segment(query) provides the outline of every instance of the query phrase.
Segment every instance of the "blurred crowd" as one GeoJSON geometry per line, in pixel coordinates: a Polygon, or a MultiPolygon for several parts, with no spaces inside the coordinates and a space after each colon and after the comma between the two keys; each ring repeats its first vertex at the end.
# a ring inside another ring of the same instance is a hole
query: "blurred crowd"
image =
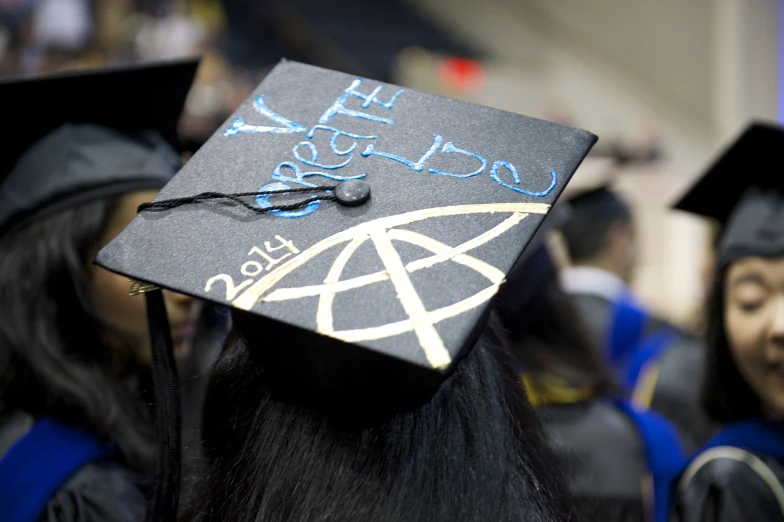
{"type": "Polygon", "coordinates": [[[278,57],[262,55],[251,61],[243,58],[242,37],[227,31],[228,24],[253,13],[253,2],[215,0],[4,0],[0,7],[0,75],[29,75],[47,72],[70,71],[118,64],[170,59],[199,54],[204,58],[183,115],[182,127],[184,136],[202,142],[231,113],[276,61],[278,57]]]}

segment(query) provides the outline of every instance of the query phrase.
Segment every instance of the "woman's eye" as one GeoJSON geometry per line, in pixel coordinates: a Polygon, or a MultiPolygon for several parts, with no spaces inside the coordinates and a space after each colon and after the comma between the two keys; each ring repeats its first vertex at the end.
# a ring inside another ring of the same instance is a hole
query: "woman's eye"
{"type": "Polygon", "coordinates": [[[763,304],[765,300],[761,300],[747,301],[741,301],[738,303],[741,309],[745,312],[752,312],[758,310],[763,304]]]}
{"type": "Polygon", "coordinates": [[[744,282],[735,287],[732,296],[733,300],[742,311],[747,312],[751,312],[755,311],[764,305],[770,293],[761,285],[753,282],[744,282]]]}

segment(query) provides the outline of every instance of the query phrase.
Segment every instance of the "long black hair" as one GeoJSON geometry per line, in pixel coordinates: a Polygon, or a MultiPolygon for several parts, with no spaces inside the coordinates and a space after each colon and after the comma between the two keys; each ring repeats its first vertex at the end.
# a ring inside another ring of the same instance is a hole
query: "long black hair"
{"type": "Polygon", "coordinates": [[[731,352],[726,332],[724,317],[725,307],[724,303],[725,297],[724,286],[728,271],[727,267],[717,266],[707,308],[707,328],[706,337],[707,353],[702,392],[702,404],[712,419],[721,423],[725,423],[750,418],[762,417],[762,405],[759,397],[743,377],[738,369],[731,352]]]}
{"type": "Polygon", "coordinates": [[[510,340],[511,351],[518,363],[518,369],[525,372],[536,382],[540,376],[556,376],[570,386],[588,387],[596,394],[618,391],[614,378],[603,359],[600,351],[593,341],[573,301],[561,287],[558,276],[558,269],[546,245],[541,245],[519,268],[516,274],[522,274],[522,278],[511,277],[507,287],[502,287],[497,299],[503,325],[510,340]]]}
{"type": "Polygon", "coordinates": [[[565,488],[545,445],[539,422],[523,391],[495,328],[487,328],[475,346],[432,396],[419,406],[364,426],[300,406],[276,400],[264,370],[239,335],[231,335],[213,371],[204,406],[203,429],[204,466],[182,518],[191,522],[281,520],[292,522],[372,520],[378,522],[405,521],[495,521],[565,522],[574,519],[565,488]]]}
{"type": "MultiPolygon", "coordinates": [[[[47,415],[80,427],[116,445],[132,467],[141,472],[149,472],[153,446],[151,428],[141,394],[147,387],[145,373],[130,354],[123,355],[107,346],[105,340],[111,329],[101,321],[92,293],[88,268],[90,253],[117,206],[117,198],[109,198],[70,208],[32,222],[25,227],[0,238],[0,390],[0,418],[22,412],[38,417],[47,415]]],[[[122,339],[119,333],[111,332],[115,338],[122,339]]]]}
{"type": "Polygon", "coordinates": [[[534,381],[542,374],[555,375],[570,385],[590,387],[595,395],[619,391],[614,378],[601,356],[570,297],[562,289],[556,278],[543,282],[533,320],[528,331],[511,344],[514,355],[534,381]]]}

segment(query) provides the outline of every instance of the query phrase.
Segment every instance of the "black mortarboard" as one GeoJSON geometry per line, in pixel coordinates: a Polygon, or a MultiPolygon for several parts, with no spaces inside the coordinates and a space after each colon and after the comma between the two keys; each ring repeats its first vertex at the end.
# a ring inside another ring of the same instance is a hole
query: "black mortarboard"
{"type": "Polygon", "coordinates": [[[169,144],[177,144],[176,126],[198,64],[198,58],[179,61],[120,67],[28,78],[0,81],[0,102],[5,120],[11,122],[11,129],[4,138],[3,151],[0,157],[0,234],[16,227],[29,218],[94,199],[138,189],[162,187],[177,170],[179,161],[169,144]]]}
{"type": "MultiPolygon", "coordinates": [[[[585,131],[292,62],[279,64],[256,90],[133,222],[97,256],[97,264],[139,281],[233,307],[235,327],[269,369],[270,378],[321,407],[349,409],[360,403],[369,407],[408,399],[434,390],[476,340],[489,312],[489,302],[597,137],[585,131]],[[244,206],[208,201],[219,196],[264,191],[259,197],[232,196],[244,206]],[[364,202],[368,186],[373,196],[362,205],[350,207],[352,190],[364,202]],[[251,209],[277,208],[272,214],[258,215],[251,209]],[[267,191],[304,190],[270,197],[267,191]]],[[[147,293],[148,301],[158,301],[154,291],[147,293]]]]}
{"type": "Polygon", "coordinates": [[[680,200],[674,208],[717,220],[722,226],[719,244],[719,264],[724,265],[745,256],[773,256],[784,255],[784,183],[779,172],[784,144],[784,128],[774,124],[753,122],[718,158],[680,200]]]}
{"type": "Polygon", "coordinates": [[[609,219],[617,219],[617,215],[628,216],[628,209],[625,203],[615,193],[611,187],[618,173],[616,159],[594,151],[588,155],[578,169],[564,192],[564,199],[568,201],[570,210],[569,215],[564,215],[560,220],[560,228],[566,227],[569,222],[579,222],[583,227],[600,226],[599,222],[604,218],[609,219]]]}
{"type": "Polygon", "coordinates": [[[589,191],[582,193],[575,197],[568,200],[571,210],[571,217],[564,222],[564,227],[580,224],[580,229],[586,231],[591,228],[609,225],[618,220],[629,218],[630,212],[629,207],[619,195],[609,186],[601,186],[589,191]]]}

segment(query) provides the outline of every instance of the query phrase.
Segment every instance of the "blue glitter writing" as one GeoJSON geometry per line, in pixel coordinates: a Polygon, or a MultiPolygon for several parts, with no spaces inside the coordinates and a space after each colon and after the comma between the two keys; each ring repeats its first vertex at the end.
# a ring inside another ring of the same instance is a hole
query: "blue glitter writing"
{"type": "Polygon", "coordinates": [[[365,150],[361,153],[361,156],[366,157],[373,155],[379,156],[399,162],[409,167],[418,172],[424,171],[424,163],[435,153],[442,143],[443,139],[440,135],[436,134],[434,136],[434,143],[426,153],[416,162],[415,162],[394,154],[376,150],[373,144],[368,145],[365,150]]]}
{"type": "Polygon", "coordinates": [[[516,169],[511,163],[504,161],[496,161],[491,167],[490,172],[491,178],[499,184],[516,192],[535,197],[546,197],[554,188],[557,181],[557,175],[554,170],[550,172],[551,178],[551,184],[546,190],[538,192],[530,191],[507,183],[502,180],[501,179],[498,173],[499,167],[505,167],[512,175],[515,185],[520,185],[520,180],[519,175],[516,169]]]}
{"type": "MultiPolygon", "coordinates": [[[[361,108],[368,109],[373,105],[378,105],[387,110],[391,110],[404,89],[398,90],[392,97],[385,101],[379,98],[383,86],[378,86],[369,94],[364,94],[358,90],[362,83],[362,79],[356,79],[321,117],[320,122],[307,132],[306,136],[310,141],[318,130],[330,132],[329,147],[336,156],[349,156],[345,161],[332,164],[319,162],[319,154],[315,145],[309,141],[302,141],[295,145],[292,151],[294,158],[304,165],[329,171],[343,168],[352,161],[359,140],[377,139],[376,135],[364,135],[356,134],[323,124],[339,114],[387,124],[393,124],[392,119],[375,116],[369,113],[350,109],[344,106],[351,96],[362,100],[361,108]],[[354,139],[346,148],[339,148],[338,141],[341,137],[354,139]],[[309,149],[309,155],[301,152],[302,147],[309,149]]],[[[301,134],[306,132],[306,127],[290,120],[274,112],[267,106],[263,95],[254,98],[253,110],[280,126],[257,125],[249,124],[241,117],[237,118],[223,134],[228,137],[245,133],[266,134],[301,134]]],[[[317,186],[304,179],[315,176],[337,181],[366,178],[366,173],[354,176],[342,176],[319,171],[303,172],[298,165],[290,161],[284,161],[275,167],[272,174],[273,181],[259,190],[271,190],[284,191],[291,186],[286,183],[292,183],[307,187],[317,186]],[[294,175],[284,175],[285,169],[290,169],[294,175]]],[[[276,216],[290,218],[302,217],[313,213],[320,205],[316,200],[303,209],[292,211],[274,211],[270,213],[276,216]]],[[[259,196],[256,201],[261,208],[272,207],[268,196],[259,196]]]]}
{"type": "MultiPolygon", "coordinates": [[[[252,108],[278,126],[248,124],[242,117],[237,118],[223,134],[228,137],[245,133],[262,134],[306,134],[307,140],[312,140],[318,130],[329,133],[329,149],[337,156],[346,158],[333,163],[319,162],[319,152],[313,141],[299,141],[292,150],[293,158],[303,165],[321,170],[305,171],[292,161],[282,161],[272,171],[272,182],[261,187],[261,191],[284,191],[291,188],[291,184],[307,187],[317,187],[306,179],[315,176],[339,182],[349,180],[366,178],[365,173],[353,176],[342,176],[332,172],[347,166],[354,158],[359,140],[377,140],[378,136],[351,133],[325,124],[340,114],[373,122],[392,125],[394,120],[363,111],[377,105],[387,111],[393,109],[397,100],[406,91],[402,88],[385,101],[379,98],[384,86],[377,86],[368,95],[359,91],[363,80],[358,78],[346,89],[320,117],[319,123],[308,130],[305,126],[290,120],[272,111],[266,104],[263,96],[255,97],[252,108]],[[354,98],[362,101],[357,110],[346,107],[347,102],[354,98]],[[338,142],[342,137],[345,142],[342,149],[338,142]],[[303,146],[309,152],[302,152],[303,146]]],[[[459,148],[450,141],[445,142],[441,134],[434,134],[432,146],[417,160],[409,159],[397,154],[376,149],[375,143],[369,143],[361,153],[361,157],[377,156],[400,163],[415,171],[461,179],[479,176],[487,169],[488,159],[471,151],[459,148]],[[445,154],[461,154],[479,162],[479,167],[467,174],[425,166],[429,159],[439,152],[445,154]]],[[[499,185],[515,192],[533,197],[547,197],[557,184],[557,175],[554,170],[550,171],[551,182],[548,188],[538,191],[522,188],[519,173],[513,164],[507,161],[494,161],[490,169],[490,178],[499,185]],[[501,178],[501,171],[504,167],[511,176],[511,183],[501,178]]],[[[285,218],[298,218],[312,214],[320,207],[320,201],[313,201],[304,208],[290,211],[271,211],[272,215],[285,218]]],[[[273,206],[268,196],[260,196],[255,200],[261,209],[273,206]]]]}
{"type": "Polygon", "coordinates": [[[337,148],[337,140],[342,136],[350,137],[356,139],[375,139],[378,137],[374,135],[369,136],[365,135],[360,135],[354,134],[337,129],[333,127],[321,125],[316,125],[308,132],[307,136],[308,140],[313,138],[317,130],[325,130],[333,133],[329,141],[330,147],[335,154],[341,156],[349,154],[355,150],[357,144],[356,140],[347,150],[341,150],[337,148]]]}
{"type": "Polygon", "coordinates": [[[295,183],[307,187],[313,187],[317,186],[304,180],[308,177],[318,176],[330,179],[336,181],[343,181],[355,179],[361,179],[366,177],[365,173],[355,176],[343,176],[322,172],[302,172],[298,165],[289,161],[278,164],[273,171],[272,178],[278,181],[295,183]],[[282,172],[284,168],[291,169],[294,173],[294,178],[284,175],[282,172]]]}
{"type": "Polygon", "coordinates": [[[401,89],[394,94],[387,102],[385,102],[377,98],[383,86],[376,87],[370,95],[364,94],[356,90],[362,83],[362,79],[358,78],[343,92],[323,114],[318,122],[322,124],[326,123],[338,114],[359,118],[390,125],[394,123],[392,119],[380,117],[369,113],[346,108],[345,105],[351,95],[364,101],[361,107],[367,109],[374,103],[388,110],[392,109],[396,100],[406,89],[401,89]]]}
{"type": "Polygon", "coordinates": [[[430,168],[427,170],[431,173],[459,178],[466,178],[475,176],[481,174],[485,169],[487,165],[487,160],[479,155],[472,152],[460,149],[454,146],[451,141],[445,144],[440,152],[447,153],[453,152],[467,155],[481,161],[481,167],[472,173],[466,174],[460,174],[444,171],[438,169],[430,168]]]}
{"type": "MultiPolygon", "coordinates": [[[[320,201],[315,201],[308,204],[305,208],[287,211],[281,210],[274,210],[269,213],[277,217],[290,218],[297,218],[309,215],[316,211],[320,205],[320,201]]],[[[290,187],[282,182],[273,182],[264,186],[259,189],[260,192],[267,191],[284,191],[290,187]]],[[[269,199],[269,195],[259,195],[256,199],[257,205],[263,209],[273,206],[269,199]]],[[[305,185],[312,186],[312,184],[304,183],[305,185]]],[[[315,198],[315,195],[311,195],[311,198],[315,198]]]]}
{"type": "Polygon", "coordinates": [[[310,142],[304,141],[296,145],[293,150],[293,155],[297,160],[306,165],[331,170],[341,168],[347,165],[354,158],[352,153],[345,162],[333,165],[327,165],[318,163],[318,152],[314,144],[310,142]],[[298,149],[302,146],[309,148],[311,156],[309,160],[304,158],[300,155],[298,149]]]}
{"type": "Polygon", "coordinates": [[[288,134],[298,134],[306,132],[306,127],[297,123],[291,121],[275,113],[268,108],[264,102],[264,95],[257,97],[253,103],[253,107],[257,112],[284,127],[276,127],[246,124],[244,119],[240,117],[235,120],[229,129],[225,131],[224,136],[234,136],[241,133],[265,133],[288,134]]]}

